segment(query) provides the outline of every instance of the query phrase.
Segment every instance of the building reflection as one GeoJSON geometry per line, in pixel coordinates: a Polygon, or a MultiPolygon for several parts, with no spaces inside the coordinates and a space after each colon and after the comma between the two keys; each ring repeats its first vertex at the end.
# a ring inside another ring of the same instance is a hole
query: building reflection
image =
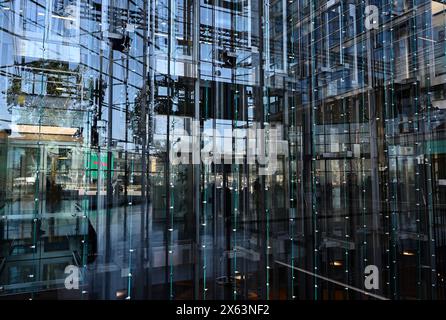
{"type": "Polygon", "coordinates": [[[446,5],[439,1],[342,0],[320,1],[296,0],[157,0],[36,0],[30,1],[4,0],[0,4],[0,298],[13,299],[445,299],[445,260],[446,144],[445,139],[446,5]],[[365,269],[372,264],[379,269],[379,287],[368,291],[364,286],[365,269]],[[79,289],[66,289],[67,265],[79,269],[79,289]],[[178,163],[179,148],[185,142],[199,147],[198,154],[188,149],[178,163]],[[275,148],[275,171],[268,169],[271,143],[275,148]],[[255,163],[249,155],[252,150],[259,151],[255,163]],[[255,129],[263,130],[264,135],[249,135],[255,129]]]}

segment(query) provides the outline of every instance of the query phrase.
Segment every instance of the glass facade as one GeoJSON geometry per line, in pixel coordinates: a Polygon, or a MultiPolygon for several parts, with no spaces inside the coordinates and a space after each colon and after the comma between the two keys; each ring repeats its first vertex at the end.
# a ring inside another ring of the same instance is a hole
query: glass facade
{"type": "Polygon", "coordinates": [[[446,299],[446,1],[414,0],[0,0],[0,299],[294,299],[446,299]]]}

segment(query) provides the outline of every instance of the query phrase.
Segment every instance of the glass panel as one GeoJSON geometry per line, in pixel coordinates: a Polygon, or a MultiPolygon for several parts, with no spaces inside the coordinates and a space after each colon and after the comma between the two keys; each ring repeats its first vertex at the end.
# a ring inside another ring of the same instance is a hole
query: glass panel
{"type": "Polygon", "coordinates": [[[445,283],[446,141],[445,137],[446,6],[442,1],[277,0],[4,0],[0,4],[0,298],[125,299],[445,299],[445,283]],[[376,272],[377,279],[367,284],[369,272],[376,272]]]}

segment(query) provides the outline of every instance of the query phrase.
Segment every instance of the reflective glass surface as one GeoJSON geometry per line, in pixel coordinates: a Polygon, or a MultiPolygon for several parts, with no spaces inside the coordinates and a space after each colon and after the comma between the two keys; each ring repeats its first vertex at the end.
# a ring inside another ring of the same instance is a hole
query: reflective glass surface
{"type": "Polygon", "coordinates": [[[291,300],[446,299],[446,1],[415,0],[0,0],[0,299],[287,299],[291,300]]]}

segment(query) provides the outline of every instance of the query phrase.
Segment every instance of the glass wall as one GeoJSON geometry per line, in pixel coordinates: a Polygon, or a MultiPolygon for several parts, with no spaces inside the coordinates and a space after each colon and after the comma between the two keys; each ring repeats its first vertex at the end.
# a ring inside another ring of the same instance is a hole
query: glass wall
{"type": "Polygon", "coordinates": [[[351,299],[446,299],[446,134],[446,2],[419,0],[28,0],[0,0],[0,299],[283,299],[298,300],[351,299]]]}

